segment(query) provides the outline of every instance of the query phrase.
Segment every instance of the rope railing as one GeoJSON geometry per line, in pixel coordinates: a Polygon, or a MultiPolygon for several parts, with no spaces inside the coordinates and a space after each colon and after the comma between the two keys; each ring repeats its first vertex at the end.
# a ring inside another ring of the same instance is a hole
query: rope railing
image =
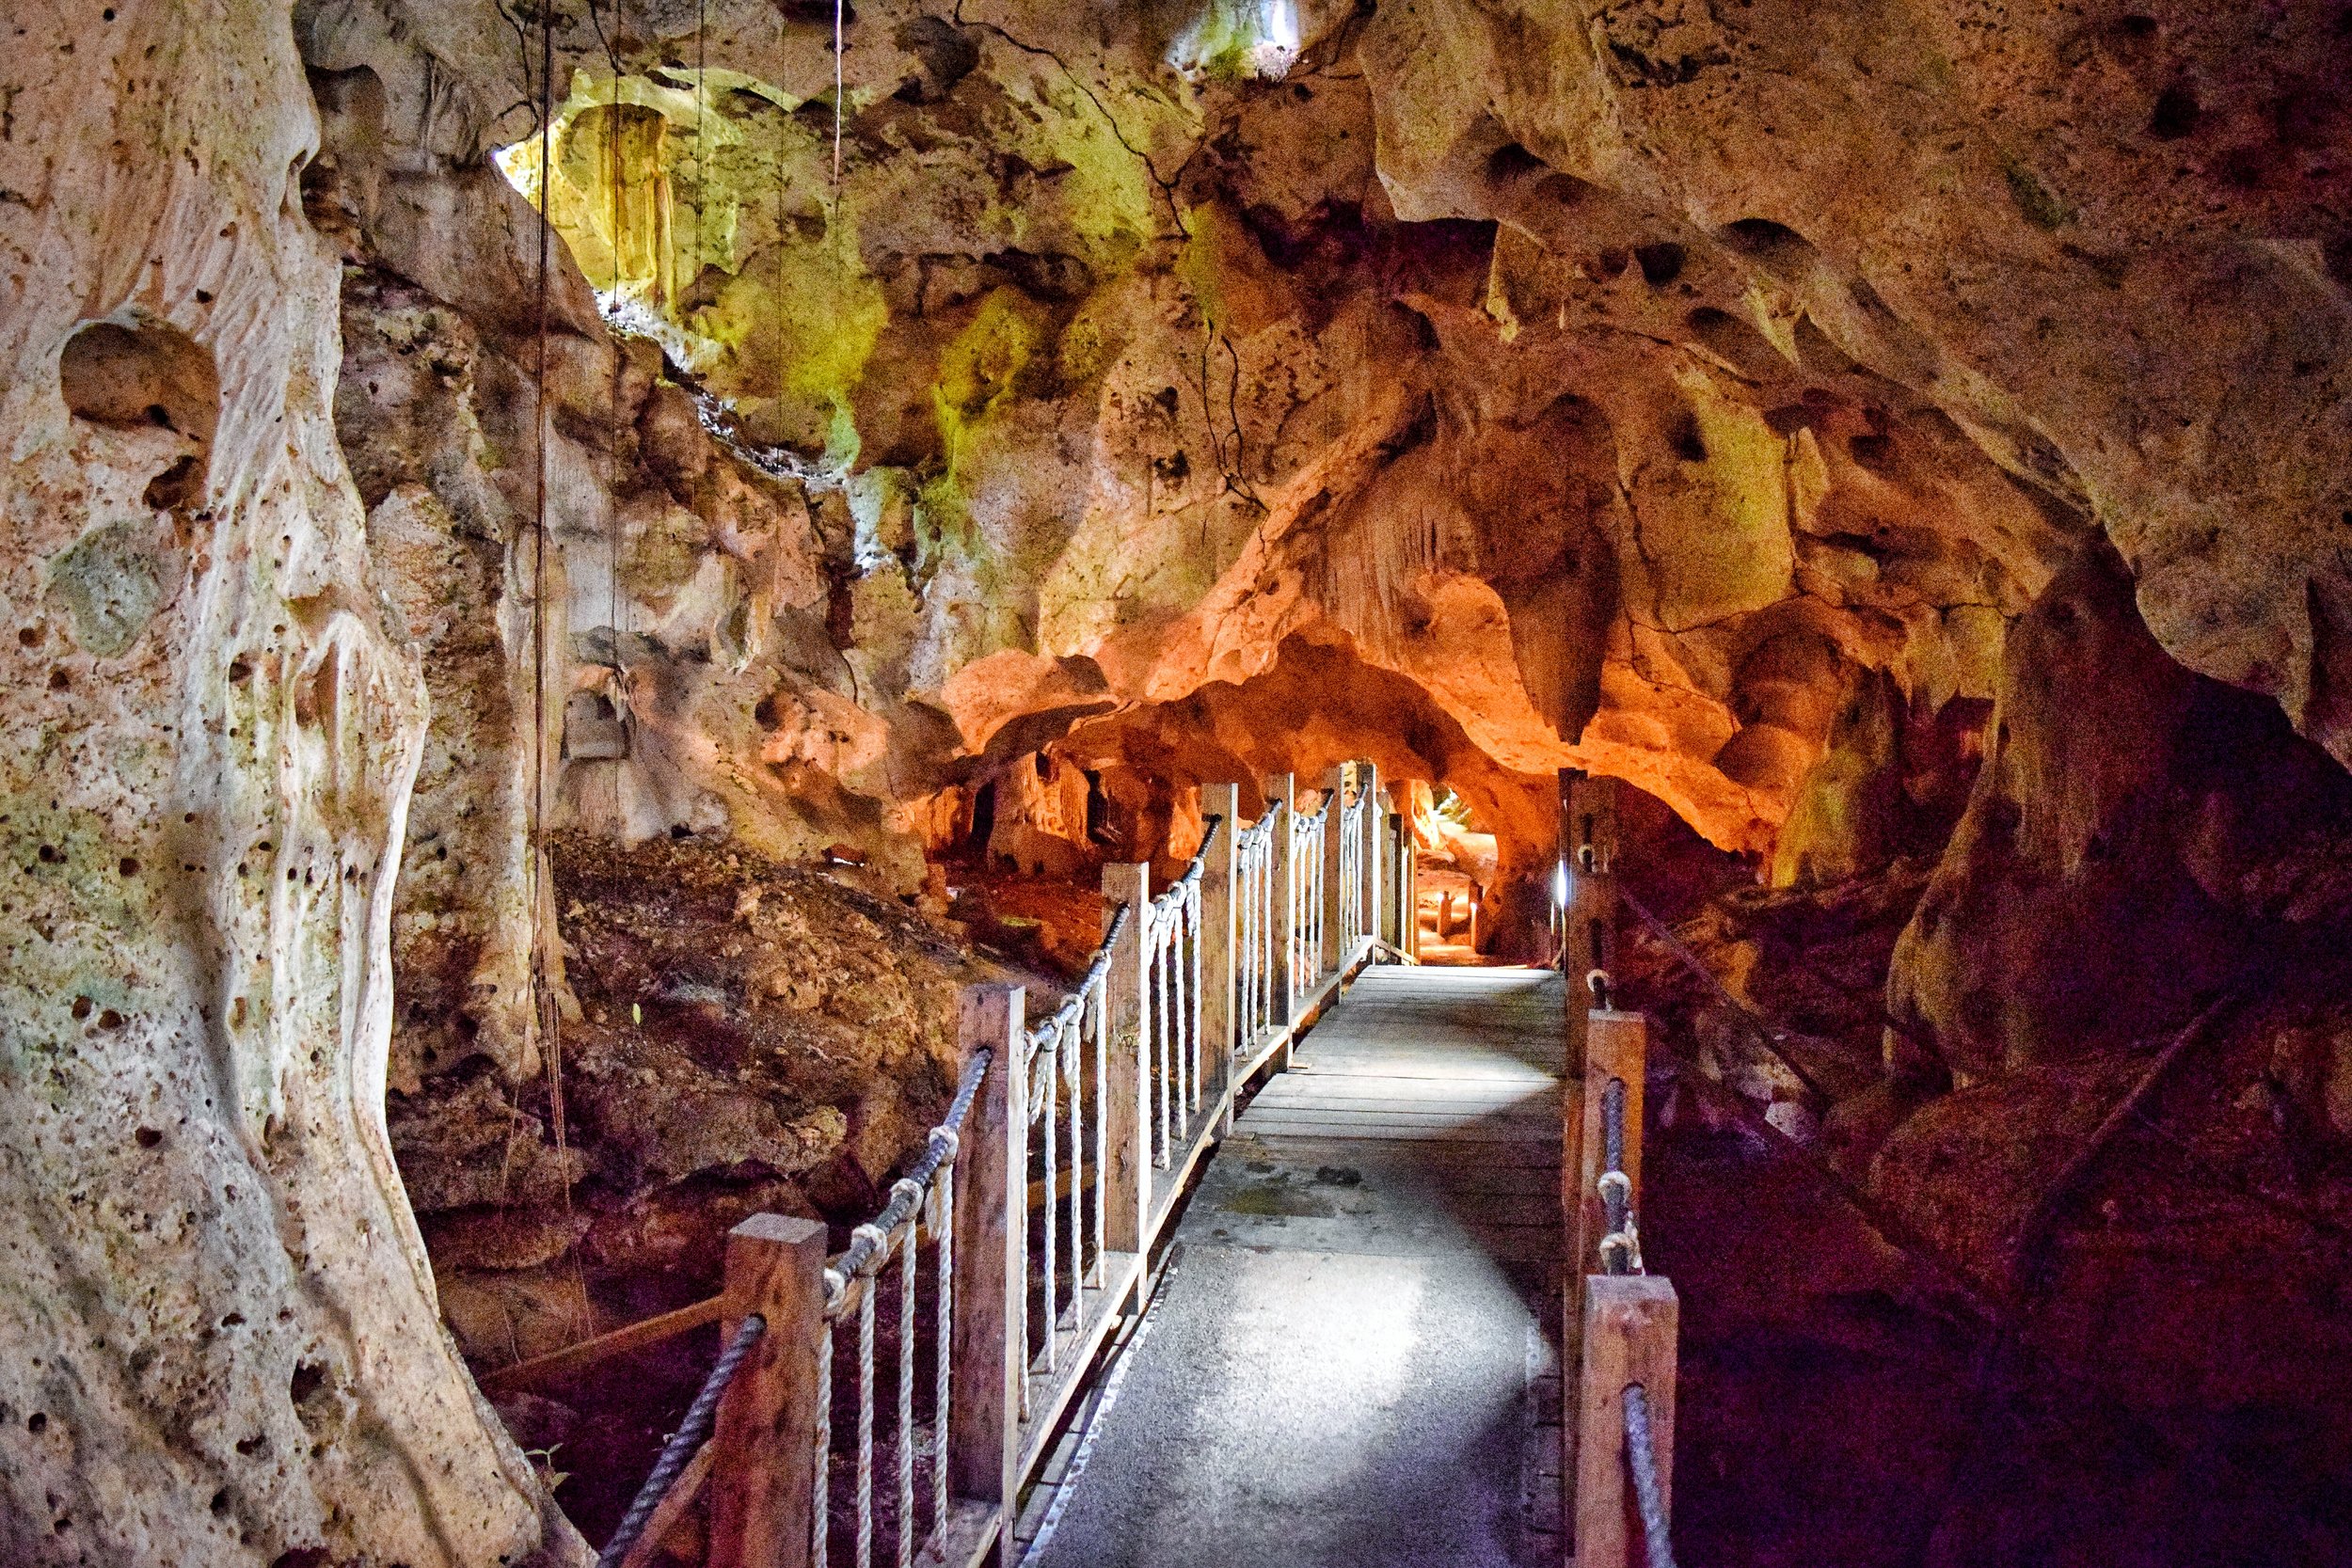
{"type": "Polygon", "coordinates": [[[633,1551],[654,1513],[692,1458],[709,1437],[720,1401],[739,1368],[766,1332],[766,1320],[756,1313],[744,1318],[702,1385],[676,1430],[664,1445],[656,1465],[633,1498],[621,1522],[597,1559],[597,1568],[618,1568],[633,1551]]]}
{"type": "Polygon", "coordinates": [[[1325,877],[1323,847],[1327,821],[1331,815],[1331,800],[1328,795],[1313,814],[1293,814],[1291,847],[1294,870],[1292,880],[1293,895],[1288,912],[1289,948],[1286,967],[1291,983],[1285,1009],[1295,1006],[1297,994],[1322,974],[1325,949],[1325,877]]]}
{"type": "MultiPolygon", "coordinates": [[[[1016,1415],[1025,1423],[1043,1420],[1085,1361],[1083,1353],[1121,1286],[1108,1273],[1115,1251],[1136,1244],[1114,1233],[1113,1210],[1127,1198],[1113,1193],[1112,1075],[1124,1071],[1126,1038],[1115,1043],[1113,1013],[1132,1014],[1132,1043],[1139,1064],[1138,1151],[1152,1171],[1170,1171],[1200,1142],[1210,1088],[1203,961],[1208,866],[1222,842],[1228,813],[1206,814],[1200,846],[1183,872],[1157,895],[1145,895],[1142,867],[1112,868],[1130,878],[1084,978],[1052,1017],[1031,1033],[1025,1109],[1043,1212],[1037,1222],[1013,1227],[1014,1270],[1034,1283],[1035,1302],[1015,1315],[1016,1415]]],[[[1218,980],[1231,995],[1237,977],[1228,971],[1218,980]]]]}
{"type": "Polygon", "coordinates": [[[829,1305],[837,1304],[850,1277],[866,1272],[886,1243],[887,1236],[911,1219],[931,1180],[951,1164],[960,1145],[960,1132],[993,1053],[983,1049],[966,1062],[946,1117],[927,1134],[925,1152],[906,1175],[894,1183],[890,1199],[871,1222],[853,1229],[851,1243],[827,1269],[829,1305]]]}
{"type": "MultiPolygon", "coordinates": [[[[947,1115],[927,1138],[924,1154],[907,1175],[895,1181],[885,1206],[872,1220],[852,1229],[850,1244],[824,1269],[824,1318],[829,1330],[818,1358],[816,1473],[812,1502],[811,1561],[823,1568],[830,1553],[832,1392],[836,1356],[830,1327],[854,1309],[857,1412],[855,1451],[856,1568],[870,1568],[875,1523],[876,1387],[875,1340],[881,1271],[894,1259],[899,1263],[896,1431],[896,1555],[899,1568],[910,1568],[918,1546],[914,1497],[914,1363],[921,1209],[927,1196],[932,1200],[931,1234],[936,1238],[934,1318],[938,1366],[948,1366],[953,1318],[954,1164],[961,1130],[995,1053],[984,1048],[968,1058],[947,1115]]],[[[948,1511],[945,1467],[935,1466],[932,1507],[934,1531],[945,1528],[948,1511]]],[[[950,1396],[944,1378],[934,1391],[933,1426],[943,1432],[950,1416],[950,1396]]]]}
{"type": "Polygon", "coordinates": [[[1341,806],[1342,823],[1339,837],[1339,935],[1343,948],[1362,937],[1376,934],[1376,922],[1367,901],[1366,853],[1368,847],[1366,828],[1373,801],[1359,789],[1341,806]]]}
{"type": "MultiPolygon", "coordinates": [[[[1106,995],[1112,956],[1136,912],[1121,905],[1111,916],[1104,941],[1084,974],[1052,1015],[1028,1033],[1025,1068],[1026,1122],[1039,1129],[1046,1212],[1041,1245],[1044,1371],[1057,1370],[1060,1351],[1052,1326],[1060,1323],[1064,1275],[1072,1312],[1083,1319],[1089,1286],[1099,1284],[1108,1222],[1101,1173],[1107,1157],[1109,1011],[1106,995]],[[1064,1132],[1067,1135],[1070,1199],[1065,1212],[1056,1199],[1061,1184],[1064,1132]],[[1089,1194],[1092,1196],[1091,1225],[1089,1221],[1089,1194]]],[[[1026,1314],[1019,1323],[1022,1414],[1028,1413],[1030,1351],[1026,1314]]]]}
{"type": "Polygon", "coordinates": [[[1149,906],[1148,946],[1155,1025],[1152,1074],[1158,1112],[1154,1165],[1165,1170],[1173,1162],[1179,1133],[1200,1107],[1202,1072],[1200,1003],[1201,931],[1201,880],[1207,850],[1221,822],[1217,817],[1209,817],[1201,853],[1191,862],[1186,873],[1149,906]]]}
{"type": "Polygon", "coordinates": [[[1279,1014],[1274,997],[1277,970],[1275,937],[1275,834],[1287,810],[1278,803],[1235,840],[1237,965],[1239,976],[1238,1017],[1242,1040],[1253,1040],[1273,1025],[1279,1014]]]}
{"type": "Polygon", "coordinates": [[[1649,1568],[1677,1568],[1671,1545],[1665,1494],[1659,1472],[1645,1386],[1633,1382],[1625,1386],[1621,1397],[1629,1471],[1636,1495],[1649,1568]]]}
{"type": "Polygon", "coordinates": [[[1627,1091],[1623,1079],[1612,1077],[1603,1091],[1604,1167],[1595,1185],[1604,1206],[1608,1229],[1598,1244],[1603,1272],[1615,1275],[1643,1273],[1631,1193],[1631,1180],[1625,1168],[1625,1125],[1627,1091]]]}
{"type": "MultiPolygon", "coordinates": [[[[934,1401],[934,1422],[943,1429],[948,1417],[947,1338],[952,1319],[953,1169],[961,1131],[994,1054],[983,1049],[967,1060],[947,1114],[927,1137],[924,1153],[894,1185],[884,1206],[872,1220],[854,1228],[850,1245],[822,1268],[821,1319],[829,1326],[853,1307],[858,1320],[858,1564],[870,1568],[873,1521],[874,1343],[875,1276],[894,1254],[900,1260],[898,1452],[898,1561],[906,1568],[917,1549],[914,1498],[914,1364],[917,1249],[924,1198],[932,1198],[931,1234],[937,1238],[937,1302],[940,1379],[934,1401]]],[[[598,1568],[618,1568],[629,1560],[651,1520],[712,1433],[722,1402],[770,1328],[766,1316],[755,1311],[742,1318],[598,1559],[598,1568]]],[[[810,1561],[822,1565],[828,1560],[832,1355],[821,1351],[817,1357],[818,1391],[810,1561]]],[[[944,1528],[946,1513],[946,1469],[938,1467],[933,1503],[933,1530],[944,1528]]]]}
{"type": "Polygon", "coordinates": [[[1153,1246],[1186,1174],[1231,1117],[1237,1076],[1301,1029],[1300,999],[1321,999],[1379,952],[1375,881],[1391,873],[1407,889],[1409,843],[1394,816],[1375,817],[1367,774],[1350,801],[1334,786],[1312,815],[1293,811],[1288,779],[1255,824],[1238,825],[1234,786],[1216,786],[1198,854],[1156,896],[1142,864],[1106,867],[1104,939],[1083,974],[1045,1019],[1025,1026],[1017,988],[967,987],[960,1033],[965,1059],[947,1111],[878,1212],[830,1255],[818,1222],[758,1214],[730,1233],[723,1296],[610,1336],[612,1354],[720,1319],[725,1346],[599,1560],[600,1568],[638,1568],[695,1496],[709,1497],[711,1561],[826,1568],[836,1555],[855,1563],[964,1560],[993,1539],[1009,1550],[1016,1492],[1094,1361],[1104,1333],[1146,1277],[1153,1246]],[[934,1338],[930,1388],[917,1389],[925,1303],[934,1338]],[[835,1386],[850,1428],[836,1454],[835,1386]],[[835,1531],[836,1492],[851,1511],[835,1531]],[[1329,963],[1327,935],[1344,938],[1329,963]]]}

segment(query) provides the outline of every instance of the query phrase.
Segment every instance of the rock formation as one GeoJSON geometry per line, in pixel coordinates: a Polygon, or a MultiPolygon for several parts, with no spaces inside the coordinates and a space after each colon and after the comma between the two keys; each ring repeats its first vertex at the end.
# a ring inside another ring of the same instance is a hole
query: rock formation
{"type": "Polygon", "coordinates": [[[338,376],[336,259],[303,217],[298,185],[318,125],[282,11],[89,4],[14,16],[5,74],[0,329],[8,370],[0,408],[8,524],[8,987],[5,1338],[6,1490],[0,1556],[29,1562],[378,1560],[423,1563],[561,1559],[578,1545],[451,1349],[385,1128],[385,1084],[395,1006],[389,939],[408,809],[427,731],[427,688],[388,611],[331,414],[338,376]]]}
{"type": "MultiPolygon", "coordinates": [[[[1623,777],[1661,805],[1638,836],[1674,860],[1672,909],[1738,995],[1691,1005],[1702,1069],[1766,1101],[1982,1271],[2048,1163],[1971,1211],[1939,1164],[2002,1105],[2074,1093],[2214,1001],[2328,968],[2352,909],[2352,424],[2347,420],[2346,29],[2330,8],[1620,3],[696,4],[358,0],[209,8],[81,1],[12,18],[0,76],[0,506],[6,509],[8,1088],[0,1547],[12,1561],[520,1562],[580,1549],[457,1355],[557,1304],[708,1254],[709,1218],[739,1200],[847,1213],[943,1085],[927,1003],[966,961],[921,931],[949,911],[942,863],[1089,883],[1101,862],[1181,856],[1200,832],[1198,787],[1368,757],[1493,835],[1486,944],[1540,957],[1562,767],[1623,777]],[[863,1018],[775,955],[780,908],[853,911],[888,1017],[863,1018]],[[707,1138],[631,1143],[626,1085],[642,1072],[714,1115],[707,1138]],[[529,1145],[527,1215],[467,1184],[488,1138],[529,1145]],[[631,909],[743,945],[707,975],[631,909]],[[864,1041],[831,1078],[794,1051],[856,1024],[864,1041]],[[1792,1068],[1734,1016],[1748,1004],[1793,1024],[1792,1068]],[[760,995],[749,1037],[702,1019],[760,995]],[[579,1094],[586,1152],[557,1134],[579,1094]]],[[[2337,988],[2326,977],[2221,1030],[2288,1155],[2326,1170],[2352,1124],[2337,988]]]]}

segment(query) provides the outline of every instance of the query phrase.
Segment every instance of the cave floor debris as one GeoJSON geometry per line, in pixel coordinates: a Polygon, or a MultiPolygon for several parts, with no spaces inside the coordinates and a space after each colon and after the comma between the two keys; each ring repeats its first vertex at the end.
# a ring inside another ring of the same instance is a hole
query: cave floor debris
{"type": "Polygon", "coordinates": [[[1102,1416],[1085,1471],[1071,1481],[1054,1531],[1026,1560],[1037,1568],[1120,1568],[1184,1562],[1281,1563],[1286,1568],[1442,1568],[1556,1561],[1557,1370],[1550,1333],[1557,1250],[1561,982],[1543,969],[1372,969],[1299,1045],[1295,1063],[1251,1101],[1215,1157],[1183,1221],[1148,1333],[1134,1344],[1120,1402],[1102,1416]]]}

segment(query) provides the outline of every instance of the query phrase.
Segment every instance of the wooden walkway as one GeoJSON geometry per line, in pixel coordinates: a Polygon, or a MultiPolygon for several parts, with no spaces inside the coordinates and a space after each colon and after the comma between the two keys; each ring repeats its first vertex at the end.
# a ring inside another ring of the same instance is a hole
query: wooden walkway
{"type": "Polygon", "coordinates": [[[1557,1387],[1549,1301],[1559,1255],[1561,981],[1548,970],[1372,968],[1300,1043],[1293,1069],[1269,1081],[1216,1154],[1182,1223],[1160,1293],[1083,1449],[1083,1466],[1025,1520],[1025,1536],[1057,1513],[1027,1557],[1034,1568],[1171,1568],[1178,1564],[1327,1568],[1497,1568],[1556,1561],[1557,1387]]]}

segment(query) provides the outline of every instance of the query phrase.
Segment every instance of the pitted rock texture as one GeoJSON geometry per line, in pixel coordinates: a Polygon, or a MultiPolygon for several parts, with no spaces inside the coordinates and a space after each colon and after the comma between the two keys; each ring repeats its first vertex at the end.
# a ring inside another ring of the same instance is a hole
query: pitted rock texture
{"type": "MultiPolygon", "coordinates": [[[[847,865],[878,895],[943,896],[926,856],[990,851],[1083,881],[1104,857],[1166,860],[1199,832],[1196,787],[1372,756],[1393,784],[1449,786],[1496,840],[1490,933],[1515,952],[1539,934],[1561,766],[1622,775],[1786,889],[1758,927],[1879,878],[1871,942],[1957,801],[1985,708],[1984,774],[1894,960],[1888,1037],[1904,1098],[2092,1063],[2341,925],[2341,762],[2352,757],[2352,578],[2347,577],[2345,30],[2328,8],[2027,8],[1446,1],[1271,8],[882,0],[841,12],[744,1],[549,10],[553,82],[539,80],[537,17],[480,0],[310,0],[181,10],[124,0],[14,19],[0,75],[0,411],[7,682],[8,1245],[21,1261],[1,1378],[9,1555],[39,1562],[218,1557],[485,1563],[577,1548],[453,1356],[383,1121],[386,1091],[515,1095],[549,1065],[526,983],[536,931],[552,1006],[595,999],[564,977],[534,829],[632,845],[687,837],[847,865]]],[[[543,1268],[583,1239],[575,1221],[448,1225],[447,1255],[543,1268]]],[[[2341,1096],[2328,1049],[2280,1047],[2280,1105],[2325,1122],[2341,1096]]],[[[695,1155],[793,1164],[807,1141],[771,1103],[695,1155]]],[[[1841,984],[1819,1024],[1846,1057],[1867,1023],[1841,984]]],[[[576,1174],[562,1151],[523,1164],[555,1192],[576,1174]]]]}
{"type": "MultiPolygon", "coordinates": [[[[1090,716],[1148,709],[1267,674],[1295,637],[1405,681],[1468,740],[1457,771],[1480,792],[1517,794],[1495,823],[1507,879],[1534,905],[1554,768],[1593,766],[1639,781],[1726,847],[1765,854],[1851,688],[1874,672],[1926,709],[1989,695],[2001,633],[2090,527],[2083,486],[2032,468],[1936,381],[1857,355],[1852,325],[1785,278],[1789,247],[1769,223],[1717,232],[1665,202],[1656,181],[1569,160],[1505,70],[1448,9],[1369,21],[1310,9],[1295,53],[1200,44],[1184,19],[1105,14],[1084,42],[1035,7],[866,9],[846,24],[836,103],[829,17],[766,18],[742,6],[558,21],[556,103],[542,169],[528,49],[484,8],[399,0],[306,5],[301,32],[326,105],[331,168],[312,183],[350,251],[487,331],[518,319],[446,257],[477,230],[502,255],[527,248],[530,211],[480,183],[489,151],[555,223],[556,425],[569,440],[553,535],[569,587],[556,683],[608,704],[634,733],[620,767],[580,766],[571,808],[632,838],[679,821],[804,855],[813,840],[860,843],[900,888],[970,820],[974,794],[1090,716]],[[767,467],[769,500],[731,522],[679,486],[651,409],[693,406],[683,386],[739,445],[688,438],[691,470],[767,467]],[[1528,131],[1458,123],[1459,84],[1423,80],[1433,57],[1488,71],[1528,131]],[[590,286],[662,352],[619,347],[582,309],[590,286]]],[[[1043,837],[1013,859],[1089,868],[1104,847],[1007,800],[998,832],[1043,837]]],[[[1139,756],[1127,770],[1164,800],[1211,778],[1139,756]]],[[[352,402],[343,434],[356,448],[385,438],[385,412],[352,402]]],[[[1573,61],[1582,43],[1535,28],[1534,57],[1573,61]]],[[[1303,749],[1263,759],[1301,774],[1321,765],[1303,749]]],[[[1454,784],[1428,755],[1403,773],[1454,784]]]]}
{"type": "Polygon", "coordinates": [[[440,1565],[578,1560],[582,1549],[473,1386],[437,1323],[433,1282],[385,1132],[393,881],[427,717],[425,684],[371,585],[370,539],[335,436],[337,265],[302,217],[297,181],[315,146],[315,117],[282,12],[266,6],[176,7],[122,1],[14,14],[0,64],[0,443],[8,672],[0,713],[8,1034],[0,1060],[0,1241],[8,1284],[0,1296],[0,1557],[21,1563],[352,1561],[440,1565]]]}
{"type": "Polygon", "coordinates": [[[2192,673],[2167,656],[2141,623],[2116,554],[2099,544],[2059,576],[2011,633],[1984,764],[1965,813],[1895,954],[1888,993],[1888,1062],[1899,1078],[1964,1084],[2098,1050],[2179,1024],[2207,999],[2336,951],[2352,913],[2352,779],[2259,697],[2192,673]]]}

